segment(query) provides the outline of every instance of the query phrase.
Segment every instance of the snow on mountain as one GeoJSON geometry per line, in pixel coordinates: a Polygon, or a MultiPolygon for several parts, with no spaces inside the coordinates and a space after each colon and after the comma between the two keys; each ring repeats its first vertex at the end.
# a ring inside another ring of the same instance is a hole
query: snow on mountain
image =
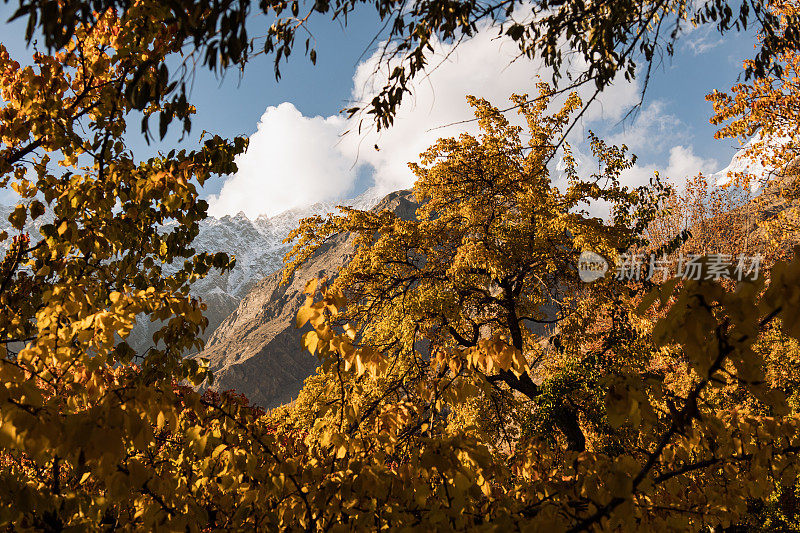
{"type": "MultiPolygon", "coordinates": [[[[303,291],[308,280],[316,276],[335,274],[351,257],[356,236],[344,234],[329,240],[312,254],[284,284],[280,271],[260,279],[216,329],[199,356],[208,359],[215,377],[214,387],[220,390],[233,389],[245,394],[251,402],[266,408],[275,407],[295,397],[308,376],[314,373],[320,361],[305,350],[301,341],[303,331],[295,328],[293,320],[305,299],[303,291]]],[[[407,190],[389,193],[374,208],[379,211],[387,209],[406,220],[413,219],[417,208],[412,192],[407,190]]]]}
{"type": "Polygon", "coordinates": [[[714,183],[721,186],[726,185],[736,176],[749,176],[752,180],[750,185],[752,192],[757,192],[762,188],[767,178],[774,176],[774,170],[763,166],[762,155],[756,155],[755,150],[763,150],[769,153],[779,150],[793,140],[788,137],[771,137],[767,141],[763,141],[760,135],[756,134],[734,154],[729,164],[721,170],[711,175],[714,183]]]}
{"type": "MultiPolygon", "coordinates": [[[[753,145],[755,138],[743,146],[735,153],[730,162],[726,167],[710,176],[715,184],[722,186],[731,182],[731,177],[737,175],[749,175],[755,177],[763,175],[765,171],[764,167],[757,161],[748,155],[748,151],[753,145]]],[[[752,186],[757,187],[758,180],[754,180],[752,186]]]]}
{"type": "Polygon", "coordinates": [[[355,198],[337,202],[320,202],[309,206],[288,210],[271,217],[261,215],[254,220],[250,219],[241,212],[235,216],[225,216],[219,219],[210,217],[201,224],[200,234],[195,240],[195,247],[200,251],[209,251],[224,252],[236,258],[236,267],[228,274],[223,276],[213,275],[199,281],[195,288],[199,294],[215,292],[230,295],[238,301],[248,292],[251,287],[265,276],[282,268],[284,255],[290,250],[291,244],[282,243],[290,231],[296,227],[302,218],[336,212],[337,205],[345,205],[362,209],[369,209],[378,203],[385,194],[369,190],[355,198]]]}
{"type": "MultiPolygon", "coordinates": [[[[201,222],[200,231],[193,244],[198,252],[224,252],[236,258],[236,264],[233,270],[223,275],[213,273],[195,283],[192,289],[193,294],[202,298],[208,305],[207,315],[209,322],[205,337],[210,336],[216,328],[235,308],[248,291],[264,277],[282,268],[284,256],[292,246],[282,242],[302,218],[336,212],[337,205],[345,205],[369,210],[383,198],[384,193],[371,189],[355,198],[333,202],[322,202],[304,207],[291,209],[271,217],[262,215],[253,220],[240,213],[235,216],[210,217],[201,222]]],[[[151,325],[149,321],[134,329],[128,342],[141,353],[151,344],[151,337],[156,325],[151,325]]],[[[48,212],[34,222],[28,221],[25,230],[34,240],[42,226],[53,221],[52,214],[48,212]]],[[[16,234],[7,219],[15,207],[0,205],[0,232],[4,230],[11,235],[16,234]]],[[[7,247],[8,241],[0,243],[0,253],[7,247]]]]}

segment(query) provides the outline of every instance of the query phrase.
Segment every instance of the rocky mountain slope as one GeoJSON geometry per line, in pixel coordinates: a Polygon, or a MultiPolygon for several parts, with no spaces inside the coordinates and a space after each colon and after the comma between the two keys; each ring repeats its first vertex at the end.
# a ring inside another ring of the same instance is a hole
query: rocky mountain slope
{"type": "MultiPolygon", "coordinates": [[[[296,397],[304,381],[317,368],[318,360],[301,347],[301,336],[305,330],[294,329],[294,318],[304,299],[302,292],[307,281],[312,278],[332,274],[345,263],[352,252],[352,239],[346,235],[326,243],[285,285],[281,285],[281,272],[274,272],[252,287],[233,313],[225,319],[209,340],[205,350],[199,355],[209,359],[216,378],[215,387],[221,390],[232,389],[242,392],[255,403],[268,408],[290,401],[296,397]]],[[[710,232],[721,238],[734,239],[733,229],[738,228],[751,233],[751,245],[760,246],[759,231],[763,221],[776,215],[800,208],[800,192],[786,197],[787,180],[780,180],[759,193],[752,204],[734,209],[718,220],[705,221],[716,228],[710,232]]],[[[374,209],[390,209],[407,220],[413,217],[417,206],[410,191],[398,191],[385,197],[374,209]]]]}
{"type": "MultiPolygon", "coordinates": [[[[326,275],[330,277],[345,263],[352,252],[353,238],[347,235],[342,235],[324,244],[294,275],[285,286],[281,284],[281,272],[277,271],[255,284],[235,309],[214,332],[200,356],[209,359],[215,375],[214,387],[220,390],[234,389],[245,394],[252,402],[267,408],[274,407],[295,398],[305,379],[313,373],[319,361],[301,346],[302,331],[294,328],[294,318],[304,300],[303,289],[309,279],[326,275]]],[[[374,209],[378,211],[388,209],[407,219],[414,217],[417,206],[410,191],[400,191],[389,194],[374,209]]]]}

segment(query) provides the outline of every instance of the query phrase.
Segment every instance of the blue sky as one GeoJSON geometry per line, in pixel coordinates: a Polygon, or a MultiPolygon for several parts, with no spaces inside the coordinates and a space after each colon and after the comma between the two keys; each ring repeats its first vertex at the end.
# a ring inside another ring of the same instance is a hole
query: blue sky
{"type": "MultiPolygon", "coordinates": [[[[371,94],[369,76],[375,61],[370,44],[379,25],[369,9],[350,17],[348,28],[321,20],[312,27],[319,51],[315,67],[298,50],[282,68],[282,79],[276,83],[270,57],[257,57],[248,65],[241,79],[235,70],[220,80],[205,70],[198,70],[192,98],[198,109],[191,136],[183,145],[192,146],[203,129],[226,136],[241,135],[252,136],[249,154],[241,161],[239,176],[215,179],[204,189],[216,216],[243,211],[250,216],[270,214],[305,203],[353,196],[374,182],[385,189],[409,186],[412,179],[404,165],[437,137],[455,135],[470,125],[429,131],[431,127],[470,117],[463,95],[487,96],[499,106],[511,92],[533,92],[536,74],[545,72],[536,65],[518,62],[508,66],[514,47],[505,46],[499,54],[491,29],[464,46],[426,80],[420,82],[414,98],[407,101],[394,129],[380,136],[339,135],[352,125],[336,114],[356,96],[371,94]],[[382,148],[378,153],[371,147],[376,143],[382,148]]],[[[667,171],[677,183],[698,171],[713,173],[726,166],[736,150],[735,140],[714,141],[714,127],[708,123],[712,108],[703,96],[715,88],[726,89],[736,81],[743,60],[753,54],[753,36],[735,33],[724,39],[702,27],[683,37],[677,47],[677,53],[656,68],[639,114],[620,124],[620,118],[638,98],[639,86],[616,83],[570,141],[578,145],[587,128],[614,142],[626,142],[639,157],[639,165],[629,180],[639,183],[654,170],[667,171]]],[[[6,25],[1,40],[21,63],[32,51],[24,47],[22,23],[6,25]]],[[[144,158],[159,148],[174,148],[178,135],[169,135],[163,144],[147,147],[138,133],[138,123],[131,122],[135,130],[128,138],[136,153],[144,158]]],[[[11,11],[7,4],[0,4],[0,18],[7,19],[11,11]]],[[[258,19],[251,26],[252,35],[258,34],[258,19]]],[[[0,201],[9,202],[9,194],[0,194],[0,201]]],[[[585,147],[577,146],[588,162],[585,147]]],[[[440,58],[448,49],[442,45],[440,58]]]]}

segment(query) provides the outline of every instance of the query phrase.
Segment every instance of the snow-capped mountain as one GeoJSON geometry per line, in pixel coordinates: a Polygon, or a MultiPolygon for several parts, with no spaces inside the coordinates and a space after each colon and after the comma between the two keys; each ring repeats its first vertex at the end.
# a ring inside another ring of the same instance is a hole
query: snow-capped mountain
{"type": "MultiPolygon", "coordinates": [[[[334,275],[351,258],[355,237],[349,234],[342,234],[328,241],[311,255],[284,284],[280,272],[275,272],[259,280],[222,322],[210,337],[204,351],[197,355],[208,360],[215,377],[214,386],[220,390],[233,389],[243,393],[254,403],[266,408],[274,407],[295,398],[305,379],[315,371],[320,361],[304,348],[301,339],[303,332],[294,327],[294,318],[305,299],[303,292],[309,279],[322,275],[334,275]]],[[[413,220],[418,206],[410,190],[389,193],[373,209],[377,211],[389,210],[405,220],[413,220]]]]}
{"type": "MultiPolygon", "coordinates": [[[[272,217],[260,216],[253,220],[240,213],[235,216],[210,217],[201,222],[200,231],[193,244],[198,252],[224,252],[236,258],[236,266],[231,272],[221,275],[213,273],[193,285],[192,293],[207,303],[209,324],[204,336],[208,338],[218,326],[237,306],[241,300],[255,284],[268,275],[281,269],[283,264],[283,258],[292,245],[282,242],[302,218],[336,212],[337,205],[346,205],[362,209],[370,209],[382,199],[385,193],[371,189],[357,197],[347,200],[317,203],[309,206],[291,209],[272,217]]],[[[152,334],[158,325],[144,320],[132,333],[128,341],[139,353],[143,353],[152,343],[152,334]]],[[[24,230],[34,239],[42,226],[53,221],[52,214],[48,212],[33,222],[29,221],[24,230]]],[[[11,235],[16,234],[7,219],[15,207],[0,205],[0,232],[5,230],[11,235]]],[[[1,254],[8,242],[0,243],[1,254]]]]}
{"type": "Polygon", "coordinates": [[[196,283],[197,294],[225,294],[239,301],[253,285],[269,274],[282,268],[284,256],[292,246],[282,242],[292,229],[296,227],[301,219],[312,216],[335,212],[337,205],[345,205],[365,210],[371,208],[381,200],[385,194],[370,190],[355,198],[336,202],[321,202],[308,206],[291,209],[271,217],[263,215],[251,220],[241,212],[234,216],[226,216],[219,218],[210,217],[203,222],[198,236],[195,240],[195,247],[200,251],[211,251],[224,252],[236,258],[236,268],[226,276],[212,275],[196,283]]]}
{"type": "Polygon", "coordinates": [[[763,141],[760,134],[756,134],[736,152],[727,166],[710,176],[716,184],[721,186],[726,185],[736,176],[749,176],[752,181],[750,185],[752,192],[759,192],[765,184],[765,180],[775,177],[779,173],[779,169],[771,169],[764,166],[763,160],[765,155],[777,155],[781,149],[791,145],[796,145],[796,141],[789,137],[771,137],[763,141]],[[763,155],[759,153],[763,151],[763,155]]]}

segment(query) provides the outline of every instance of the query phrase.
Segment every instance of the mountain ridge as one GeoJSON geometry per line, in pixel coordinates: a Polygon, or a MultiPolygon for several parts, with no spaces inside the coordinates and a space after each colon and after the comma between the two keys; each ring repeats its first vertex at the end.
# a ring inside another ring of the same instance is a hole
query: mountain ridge
{"type": "MultiPolygon", "coordinates": [[[[333,276],[349,259],[353,250],[354,237],[350,235],[338,235],[321,246],[284,284],[280,269],[256,283],[235,309],[220,325],[210,337],[204,350],[195,356],[208,359],[215,376],[214,387],[219,390],[233,389],[246,395],[251,402],[265,408],[271,408],[287,402],[296,397],[306,378],[313,374],[319,361],[301,346],[302,330],[294,328],[294,318],[304,300],[303,290],[310,279],[323,276],[333,276]]],[[[388,209],[405,219],[415,216],[417,205],[410,190],[390,192],[373,209],[377,211],[388,209]]]]}

